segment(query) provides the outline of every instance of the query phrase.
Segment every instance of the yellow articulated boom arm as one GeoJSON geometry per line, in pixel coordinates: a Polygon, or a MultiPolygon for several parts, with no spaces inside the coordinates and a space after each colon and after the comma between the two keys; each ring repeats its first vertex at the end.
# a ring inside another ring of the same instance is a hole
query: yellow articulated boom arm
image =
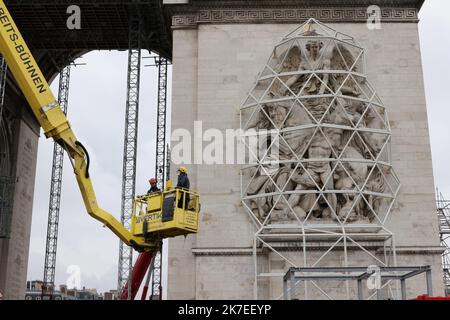
{"type": "Polygon", "coordinates": [[[76,138],[65,115],[59,105],[48,84],[6,7],[4,1],[0,0],[0,52],[4,57],[9,68],[26,98],[34,114],[44,131],[47,138],[52,138],[64,148],[69,154],[83,199],[88,213],[94,218],[100,221],[117,235],[124,242],[139,250],[154,249],[157,243],[146,243],[143,237],[138,237],[129,232],[113,215],[99,208],[91,180],[89,176],[89,157],[84,147],[76,138]]]}

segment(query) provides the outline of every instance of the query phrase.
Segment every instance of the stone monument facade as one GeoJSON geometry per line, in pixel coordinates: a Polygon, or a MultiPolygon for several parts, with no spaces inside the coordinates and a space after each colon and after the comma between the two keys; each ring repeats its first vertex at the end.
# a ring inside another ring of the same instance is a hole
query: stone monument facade
{"type": "MultiPolygon", "coordinates": [[[[372,28],[366,23],[370,19],[368,7],[360,1],[329,1],[321,7],[298,1],[193,1],[171,7],[174,40],[172,129],[186,129],[194,134],[196,121],[202,121],[202,128],[253,130],[267,147],[266,151],[252,155],[256,162],[248,164],[188,164],[192,187],[200,192],[202,199],[200,230],[197,235],[169,241],[168,299],[245,299],[260,298],[275,299],[282,296],[282,277],[289,267],[396,266],[432,265],[434,293],[443,294],[438,227],[435,211],[434,186],[416,17],[423,1],[379,1],[381,29],[372,28]],[[259,136],[259,131],[268,131],[270,135],[259,136]]],[[[356,289],[346,284],[330,282],[325,284],[307,283],[299,294],[300,299],[352,298],[356,289]]],[[[408,292],[412,296],[426,292],[423,283],[418,280],[409,283],[408,292]]],[[[383,283],[386,293],[395,299],[398,287],[383,283]]],[[[366,297],[374,293],[367,289],[366,297]]]]}
{"type": "Polygon", "coordinates": [[[2,232],[0,239],[0,291],[7,300],[24,299],[25,293],[30,238],[34,188],[39,132],[33,120],[23,112],[24,116],[7,122],[3,129],[7,128],[12,135],[3,135],[12,139],[8,143],[1,146],[0,151],[10,152],[10,156],[2,159],[2,172],[0,177],[2,186],[0,196],[2,200],[1,220],[2,232]]]}

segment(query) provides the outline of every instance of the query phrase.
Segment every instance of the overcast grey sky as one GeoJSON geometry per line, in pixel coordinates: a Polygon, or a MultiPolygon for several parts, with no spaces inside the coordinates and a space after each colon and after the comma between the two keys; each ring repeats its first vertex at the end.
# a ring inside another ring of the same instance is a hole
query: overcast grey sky
{"type": "MultiPolygon", "coordinates": [[[[69,118],[79,138],[89,150],[92,160],[91,172],[100,206],[119,217],[120,213],[124,120],[126,93],[127,52],[91,52],[79,60],[88,65],[72,68],[69,111],[69,118]]],[[[68,276],[65,272],[70,265],[78,265],[81,270],[81,285],[91,288],[96,288],[101,292],[116,288],[117,283],[118,238],[87,215],[74,176],[66,157],[64,175],[57,258],[56,284],[64,284],[68,276]]],[[[427,100],[435,180],[436,184],[444,194],[450,197],[450,172],[449,125],[450,113],[446,95],[450,90],[446,87],[450,82],[450,21],[448,17],[450,6],[449,0],[427,0],[421,12],[421,21],[419,25],[427,100]]],[[[44,261],[53,143],[41,136],[39,148],[28,272],[28,280],[42,279],[44,261]]],[[[155,68],[143,68],[142,73],[138,166],[137,170],[137,193],[144,193],[147,189],[147,180],[154,172],[156,109],[156,88],[157,74],[155,68]]],[[[56,93],[57,82],[51,85],[56,93]]]]}

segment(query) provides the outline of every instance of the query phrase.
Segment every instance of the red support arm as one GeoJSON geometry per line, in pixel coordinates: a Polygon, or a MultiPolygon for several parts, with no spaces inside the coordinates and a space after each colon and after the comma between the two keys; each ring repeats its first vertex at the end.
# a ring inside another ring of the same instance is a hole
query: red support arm
{"type": "MultiPolygon", "coordinates": [[[[139,289],[147,271],[156,252],[141,252],[138,257],[132,271],[131,282],[131,300],[135,300],[134,299],[139,289]]],[[[128,281],[122,290],[120,298],[122,300],[128,300],[128,281]]]]}

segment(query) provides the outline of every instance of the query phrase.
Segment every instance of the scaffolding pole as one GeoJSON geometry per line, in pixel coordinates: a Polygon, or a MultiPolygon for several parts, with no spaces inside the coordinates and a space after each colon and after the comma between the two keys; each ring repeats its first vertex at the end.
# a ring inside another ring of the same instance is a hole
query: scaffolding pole
{"type": "Polygon", "coordinates": [[[170,180],[170,176],[171,160],[171,153],[169,145],[167,143],[166,150],[166,181],[169,180],[170,180]]]}
{"type": "Polygon", "coordinates": [[[166,139],[167,105],[167,86],[168,64],[168,60],[160,56],[160,57],[155,58],[158,69],[158,91],[157,114],[157,129],[156,152],[156,178],[158,183],[158,187],[162,189],[165,185],[166,155],[166,139]]]}
{"type": "Polygon", "coordinates": [[[162,291],[161,283],[162,269],[162,249],[156,253],[153,266],[152,283],[151,289],[150,300],[162,300],[162,295],[161,297],[162,291]]]}
{"type": "MultiPolygon", "coordinates": [[[[131,220],[133,209],[133,203],[135,196],[136,168],[137,158],[138,123],[141,58],[141,49],[140,24],[139,20],[131,20],[129,32],[130,36],[128,62],[127,91],[127,97],[125,121],[124,153],[123,160],[122,192],[121,213],[121,222],[124,227],[130,229],[131,220]]],[[[131,277],[133,254],[132,248],[120,241],[119,250],[118,273],[118,292],[121,292],[127,281],[131,277]]],[[[128,295],[129,299],[132,295],[128,295]]]]}
{"type": "MultiPolygon", "coordinates": [[[[155,170],[157,182],[160,189],[164,189],[165,185],[167,164],[166,161],[166,139],[167,117],[167,92],[168,60],[160,56],[155,58],[155,63],[158,68],[158,91],[157,114],[157,128],[156,151],[156,165],[155,170]]],[[[156,255],[153,270],[151,293],[150,300],[158,300],[162,299],[161,281],[162,269],[162,248],[156,255]]]]}
{"type": "Polygon", "coordinates": [[[442,256],[443,273],[444,279],[443,277],[445,291],[446,295],[450,297],[450,201],[444,199],[443,195],[437,190],[437,211],[439,223],[439,229],[441,244],[444,249],[442,256]]]}
{"type": "MultiPolygon", "coordinates": [[[[54,287],[56,260],[58,232],[61,197],[64,154],[64,150],[59,144],[55,143],[54,144],[50,192],[48,219],[46,245],[44,268],[44,278],[43,276],[44,285],[42,290],[42,294],[52,299],[54,287]]],[[[70,83],[70,66],[67,66],[61,71],[59,80],[58,103],[65,114],[67,114],[68,102],[70,83]]]]}

